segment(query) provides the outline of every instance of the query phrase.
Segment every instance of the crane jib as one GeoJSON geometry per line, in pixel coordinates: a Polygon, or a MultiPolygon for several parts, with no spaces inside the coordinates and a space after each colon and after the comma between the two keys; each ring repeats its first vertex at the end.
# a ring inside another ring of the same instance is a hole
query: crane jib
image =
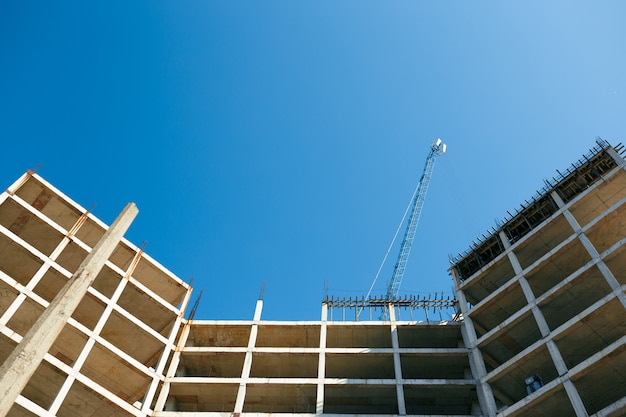
{"type": "MultiPolygon", "coordinates": [[[[442,143],[441,139],[437,139],[432,145],[425,163],[424,169],[414,196],[412,202],[412,206],[408,224],[402,241],[397,261],[394,267],[393,274],[387,289],[387,299],[392,300],[397,298],[399,290],[404,274],[417,228],[435,163],[436,157],[446,152],[446,145],[442,143]]],[[[388,312],[385,311],[383,319],[387,318],[388,312]]]]}

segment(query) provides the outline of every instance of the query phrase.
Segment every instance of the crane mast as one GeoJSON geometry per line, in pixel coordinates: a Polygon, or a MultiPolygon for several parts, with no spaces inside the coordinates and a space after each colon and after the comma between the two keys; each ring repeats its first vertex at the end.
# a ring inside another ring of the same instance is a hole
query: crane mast
{"type": "MultiPolygon", "coordinates": [[[[446,145],[442,143],[441,139],[437,139],[431,146],[428,156],[413,199],[411,212],[408,224],[402,241],[399,255],[393,270],[393,274],[388,286],[386,295],[387,299],[392,300],[397,298],[399,290],[405,271],[420,218],[429,184],[431,179],[436,157],[446,152],[446,145]]],[[[388,319],[388,312],[386,308],[383,314],[384,319],[388,319]]]]}

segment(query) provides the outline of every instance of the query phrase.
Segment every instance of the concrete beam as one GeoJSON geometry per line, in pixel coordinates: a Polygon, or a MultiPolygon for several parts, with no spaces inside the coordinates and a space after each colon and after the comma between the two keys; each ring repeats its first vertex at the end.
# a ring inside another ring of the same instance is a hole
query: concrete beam
{"type": "Polygon", "coordinates": [[[136,216],[139,211],[134,203],[129,203],[120,214],[98,243],[79,266],[77,270],[26,334],[4,363],[0,370],[0,416],[6,416],[17,398],[30,379],[78,305],[94,280],[136,216]]]}

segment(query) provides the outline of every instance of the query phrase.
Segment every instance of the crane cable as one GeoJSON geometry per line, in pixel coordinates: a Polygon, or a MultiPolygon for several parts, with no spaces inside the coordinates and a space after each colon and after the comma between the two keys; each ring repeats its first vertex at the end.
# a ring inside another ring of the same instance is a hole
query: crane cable
{"type": "MultiPolygon", "coordinates": [[[[378,279],[382,269],[395,242],[410,209],[420,186],[420,182],[419,181],[414,191],[400,223],[398,226],[393,238],[381,263],[376,274],[374,279],[369,289],[365,298],[369,299],[374,286],[378,279]]],[[[364,307],[361,307],[357,313],[357,320],[361,313],[364,307]]]]}

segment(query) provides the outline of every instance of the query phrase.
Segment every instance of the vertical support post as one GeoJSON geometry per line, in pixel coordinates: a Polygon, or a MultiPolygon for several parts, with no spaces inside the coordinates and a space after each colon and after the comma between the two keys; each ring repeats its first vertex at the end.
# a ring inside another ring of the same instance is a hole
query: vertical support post
{"type": "Polygon", "coordinates": [[[262,311],[263,303],[263,299],[258,299],[256,304],[253,322],[251,326],[251,330],[242,370],[240,386],[239,387],[235,403],[234,412],[236,414],[242,413],[244,405],[247,387],[247,383],[250,375],[253,357],[253,351],[256,344],[257,334],[262,311]]]}
{"type": "MultiPolygon", "coordinates": [[[[487,372],[483,357],[477,345],[477,337],[475,328],[467,304],[467,300],[464,292],[461,288],[460,281],[454,268],[451,271],[455,285],[456,296],[458,300],[459,308],[463,317],[463,324],[461,328],[462,337],[465,345],[469,350],[469,362],[473,377],[477,380],[477,397],[484,416],[495,417],[497,413],[497,408],[491,387],[489,383],[486,379],[487,372]]],[[[501,231],[500,237],[507,249],[508,241],[501,231]]]]}
{"type": "Polygon", "coordinates": [[[566,379],[563,383],[566,393],[574,410],[577,417],[585,417],[589,416],[582,400],[578,392],[571,379],[566,379]]]}
{"type": "Polygon", "coordinates": [[[318,377],[316,399],[316,410],[315,412],[318,416],[323,414],[324,404],[324,396],[325,388],[324,384],[325,378],[325,356],[327,341],[328,303],[323,303],[322,308],[320,334],[318,368],[318,377]]]}
{"type": "Polygon", "coordinates": [[[403,380],[401,368],[401,364],[399,350],[399,340],[397,330],[397,326],[395,314],[395,307],[391,302],[389,305],[389,315],[391,327],[390,326],[393,351],[394,369],[396,384],[396,389],[398,405],[398,415],[406,415],[406,409],[403,385],[403,380]]]}
{"type": "Polygon", "coordinates": [[[124,209],[92,250],[83,261],[70,279],[59,292],[16,347],[0,369],[0,416],[7,415],[14,403],[49,350],[96,277],[128,228],[138,213],[138,209],[134,203],[128,203],[124,209]]]}
{"type": "Polygon", "coordinates": [[[611,146],[611,147],[606,148],[606,152],[613,158],[618,165],[623,165],[625,161],[624,160],[618,152],[611,146]]]}
{"type": "MultiPolygon", "coordinates": [[[[180,312],[170,332],[168,339],[170,345],[176,345],[176,337],[178,334],[180,327],[185,325],[184,314],[191,298],[192,291],[190,288],[187,292],[179,309],[180,312]]],[[[164,374],[164,371],[169,355],[183,348],[189,334],[190,324],[187,329],[183,328],[184,338],[181,337],[180,341],[184,341],[179,348],[172,349],[168,346],[164,349],[158,361],[158,364],[155,369],[157,374],[164,374]]],[[[160,378],[155,376],[144,398],[141,410],[143,412],[147,415],[150,413],[150,409],[153,399],[156,395],[160,378]]],[[[193,322],[190,318],[189,323],[193,322]]],[[[181,360],[179,356],[178,361],[181,360]]]]}

